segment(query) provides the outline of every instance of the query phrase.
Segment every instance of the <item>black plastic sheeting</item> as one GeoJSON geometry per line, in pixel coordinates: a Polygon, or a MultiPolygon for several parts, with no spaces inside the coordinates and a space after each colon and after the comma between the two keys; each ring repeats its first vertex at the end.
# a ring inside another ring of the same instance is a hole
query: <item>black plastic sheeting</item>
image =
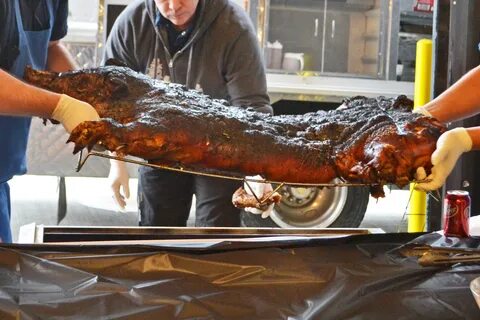
{"type": "Polygon", "coordinates": [[[480,248],[480,241],[473,239],[467,241],[447,239],[437,234],[427,234],[413,240],[415,236],[410,234],[379,234],[335,239],[311,239],[263,244],[228,242],[202,248],[195,247],[171,248],[148,246],[110,246],[88,247],[84,246],[8,245],[0,246],[0,319],[265,319],[480,319],[480,312],[469,289],[469,282],[480,275],[480,265],[458,266],[443,268],[419,266],[414,258],[406,258],[398,254],[398,248],[409,241],[446,246],[480,248]]]}

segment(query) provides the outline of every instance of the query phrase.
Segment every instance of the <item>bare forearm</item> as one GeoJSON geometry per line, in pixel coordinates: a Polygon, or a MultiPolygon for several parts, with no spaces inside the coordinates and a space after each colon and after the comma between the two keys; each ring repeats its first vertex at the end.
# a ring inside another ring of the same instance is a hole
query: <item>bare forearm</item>
{"type": "Polygon", "coordinates": [[[47,67],[49,71],[59,72],[63,72],[78,69],[78,67],[75,62],[73,58],[63,44],[59,41],[50,42],[48,50],[47,67]]]}
{"type": "MultiPolygon", "coordinates": [[[[6,115],[27,116],[35,116],[49,118],[56,106],[61,96],[55,93],[38,88],[25,83],[0,69],[0,95],[2,103],[0,105],[0,114],[6,115]]],[[[75,63],[66,49],[59,41],[55,41],[49,43],[47,63],[47,69],[51,71],[59,72],[71,70],[76,68],[75,63]]]]}
{"type": "Polygon", "coordinates": [[[477,89],[480,88],[480,67],[476,67],[469,72],[453,85],[439,96],[425,105],[425,109],[433,115],[438,120],[445,123],[463,119],[474,115],[480,112],[480,90],[477,89]]]}
{"type": "Polygon", "coordinates": [[[0,103],[0,114],[6,115],[27,116],[35,116],[47,118],[50,117],[60,98],[60,95],[55,93],[44,90],[27,84],[10,75],[4,71],[0,69],[0,99],[3,103],[0,103]]]}
{"type": "Polygon", "coordinates": [[[466,128],[467,131],[469,135],[472,140],[472,150],[480,150],[480,127],[473,127],[469,128],[466,128]]]}

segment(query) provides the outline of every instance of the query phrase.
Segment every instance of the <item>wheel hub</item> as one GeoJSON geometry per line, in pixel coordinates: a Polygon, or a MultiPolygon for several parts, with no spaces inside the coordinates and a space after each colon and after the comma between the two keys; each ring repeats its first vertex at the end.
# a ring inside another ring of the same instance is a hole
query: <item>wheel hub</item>
{"type": "Polygon", "coordinates": [[[290,228],[295,227],[299,228],[304,227],[308,228],[310,227],[325,228],[332,224],[341,214],[347,198],[348,192],[348,188],[339,187],[335,188],[297,188],[286,186],[279,190],[282,196],[282,201],[276,205],[274,211],[271,216],[272,220],[279,226],[285,228],[290,228]]]}
{"type": "Polygon", "coordinates": [[[296,188],[288,186],[283,188],[279,191],[282,196],[283,202],[287,205],[291,207],[303,207],[309,203],[315,196],[318,191],[317,188],[296,188]]]}

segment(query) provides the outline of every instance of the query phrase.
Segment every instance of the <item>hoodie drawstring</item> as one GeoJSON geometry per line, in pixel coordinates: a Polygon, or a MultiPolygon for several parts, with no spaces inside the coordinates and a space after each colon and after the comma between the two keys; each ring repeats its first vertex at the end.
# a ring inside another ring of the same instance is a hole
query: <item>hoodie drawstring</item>
{"type": "Polygon", "coordinates": [[[190,47],[189,54],[188,62],[187,67],[186,82],[187,83],[185,84],[188,89],[192,88],[189,86],[190,78],[191,69],[193,58],[193,42],[190,47]]]}
{"type": "MultiPolygon", "coordinates": [[[[187,70],[185,86],[189,89],[191,89],[190,84],[191,76],[191,72],[193,61],[193,43],[192,43],[189,50],[189,55],[187,67],[187,70]]],[[[158,35],[156,35],[155,40],[154,51],[155,49],[154,56],[154,76],[156,80],[157,78],[158,62],[158,52],[157,54],[158,46],[158,35]]],[[[172,57],[172,61],[167,64],[172,65],[169,69],[171,81],[174,82],[173,72],[173,59],[172,57]]],[[[164,50],[166,53],[166,49],[164,46],[164,50]]]]}
{"type": "Polygon", "coordinates": [[[157,79],[158,65],[158,52],[157,54],[158,46],[158,35],[155,34],[154,54],[154,79],[157,79]]]}

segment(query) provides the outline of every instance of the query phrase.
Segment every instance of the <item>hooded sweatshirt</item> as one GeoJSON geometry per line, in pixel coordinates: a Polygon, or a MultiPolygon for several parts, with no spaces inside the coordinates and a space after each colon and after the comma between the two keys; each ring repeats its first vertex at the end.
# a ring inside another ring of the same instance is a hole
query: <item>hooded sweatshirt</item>
{"type": "Polygon", "coordinates": [[[265,68],[252,24],[244,9],[228,0],[200,0],[194,27],[190,37],[184,46],[172,56],[169,52],[167,33],[155,25],[157,10],[153,0],[137,0],[128,6],[119,16],[113,26],[105,47],[103,60],[114,58],[121,61],[134,70],[156,78],[186,85],[189,89],[196,89],[216,99],[225,99],[235,106],[253,107],[256,111],[272,113],[266,86],[265,68]]]}

